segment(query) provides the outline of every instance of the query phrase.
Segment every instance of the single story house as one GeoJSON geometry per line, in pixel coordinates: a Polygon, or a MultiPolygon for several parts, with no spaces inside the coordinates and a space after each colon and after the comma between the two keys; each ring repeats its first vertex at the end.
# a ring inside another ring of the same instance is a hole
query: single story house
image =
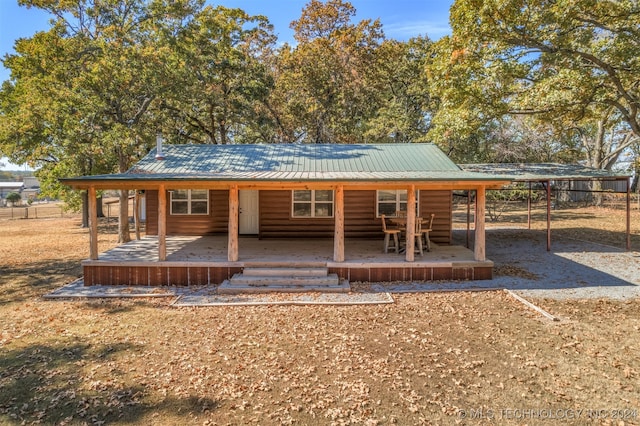
{"type": "Polygon", "coordinates": [[[157,147],[125,173],[61,179],[66,185],[89,192],[90,234],[90,258],[83,263],[85,284],[199,285],[220,283],[253,266],[304,267],[320,265],[345,280],[364,281],[463,279],[487,279],[492,277],[493,263],[485,257],[484,215],[486,190],[500,187],[510,181],[503,176],[465,171],[456,165],[435,144],[262,144],[228,145],[162,145],[160,140],[157,147]],[[99,254],[97,242],[96,190],[134,190],[146,197],[146,235],[141,241],[129,243],[109,253],[99,254]],[[476,218],[473,250],[452,246],[452,194],[454,190],[474,191],[476,195],[476,218]],[[404,253],[383,253],[382,215],[394,217],[398,211],[406,212],[406,240],[404,253]],[[436,248],[431,252],[416,255],[414,233],[416,220],[435,214],[430,238],[436,248]],[[303,256],[314,250],[314,258],[303,256]]]}
{"type": "Polygon", "coordinates": [[[7,195],[13,192],[21,194],[24,188],[24,182],[0,182],[0,201],[3,206],[6,202],[5,198],[6,200],[7,195]]]}

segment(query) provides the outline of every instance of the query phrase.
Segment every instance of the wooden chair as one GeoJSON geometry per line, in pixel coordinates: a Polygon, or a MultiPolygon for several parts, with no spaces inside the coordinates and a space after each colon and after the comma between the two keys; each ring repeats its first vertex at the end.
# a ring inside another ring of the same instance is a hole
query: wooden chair
{"type": "Polygon", "coordinates": [[[382,230],[384,234],[384,253],[388,253],[389,245],[390,241],[390,237],[393,236],[394,244],[392,248],[394,249],[397,254],[399,251],[399,239],[400,229],[394,228],[388,228],[386,223],[386,219],[385,215],[381,215],[382,225],[382,230]]]}
{"type": "Polygon", "coordinates": [[[402,210],[396,210],[395,215],[395,217],[402,218],[406,218],[407,216],[407,212],[402,210]]]}
{"type": "Polygon", "coordinates": [[[421,254],[419,255],[423,255],[423,243],[422,245],[423,237],[422,222],[422,218],[416,218],[415,227],[414,237],[415,241],[414,248],[414,252],[421,254]]]}
{"type": "Polygon", "coordinates": [[[422,227],[421,229],[423,238],[427,248],[427,251],[431,251],[431,247],[430,243],[429,232],[432,231],[433,223],[435,215],[436,214],[431,214],[429,219],[424,219],[422,222],[422,227]]]}

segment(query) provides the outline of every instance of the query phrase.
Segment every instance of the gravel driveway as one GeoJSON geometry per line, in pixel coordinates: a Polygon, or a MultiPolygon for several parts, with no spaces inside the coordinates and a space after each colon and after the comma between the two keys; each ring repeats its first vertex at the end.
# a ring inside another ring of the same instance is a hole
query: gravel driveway
{"type": "MultiPolygon", "coordinates": [[[[470,289],[489,288],[504,288],[515,291],[523,297],[562,299],[604,298],[626,300],[640,297],[640,252],[627,252],[623,249],[580,240],[553,238],[553,230],[551,252],[546,252],[546,232],[522,229],[487,229],[487,258],[495,262],[494,280],[462,282],[441,282],[430,285],[426,289],[424,283],[389,285],[384,286],[387,291],[396,292],[428,290],[470,289]]],[[[464,232],[454,231],[454,243],[464,244],[464,232]]]]}

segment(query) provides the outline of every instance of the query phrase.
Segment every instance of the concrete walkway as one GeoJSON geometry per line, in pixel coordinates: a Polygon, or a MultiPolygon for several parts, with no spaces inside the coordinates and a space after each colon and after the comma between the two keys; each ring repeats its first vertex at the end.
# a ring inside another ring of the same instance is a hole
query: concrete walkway
{"type": "Polygon", "coordinates": [[[248,294],[230,295],[217,294],[217,286],[203,287],[154,287],[132,286],[85,286],[81,278],[67,285],[43,296],[46,300],[61,300],[95,298],[135,298],[164,297],[173,298],[169,305],[177,307],[197,306],[254,305],[355,305],[368,304],[385,304],[395,302],[388,292],[366,291],[343,293],[321,293],[317,292],[295,293],[248,294]]]}

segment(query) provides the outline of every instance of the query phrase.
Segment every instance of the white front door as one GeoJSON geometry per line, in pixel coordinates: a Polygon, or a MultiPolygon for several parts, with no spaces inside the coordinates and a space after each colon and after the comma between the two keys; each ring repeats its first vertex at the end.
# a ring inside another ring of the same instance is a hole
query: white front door
{"type": "Polygon", "coordinates": [[[239,234],[244,235],[250,234],[257,235],[259,232],[259,191],[255,190],[239,190],[239,234]]]}

